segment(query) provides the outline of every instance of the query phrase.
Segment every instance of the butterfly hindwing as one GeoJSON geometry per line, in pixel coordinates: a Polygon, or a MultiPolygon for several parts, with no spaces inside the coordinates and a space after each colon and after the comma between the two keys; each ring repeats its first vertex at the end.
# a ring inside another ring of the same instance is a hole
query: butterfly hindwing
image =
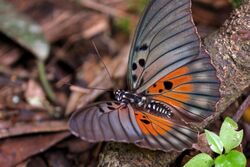
{"type": "Polygon", "coordinates": [[[220,96],[219,89],[220,82],[216,76],[216,72],[207,53],[204,50],[201,54],[192,61],[168,74],[156,82],[147,90],[147,94],[152,96],[155,99],[168,104],[176,108],[183,117],[183,119],[188,118],[198,121],[200,121],[212,114],[215,109],[216,102],[217,102],[220,96]]]}
{"type": "Polygon", "coordinates": [[[80,110],[73,114],[69,122],[69,127],[71,131],[74,135],[78,136],[84,140],[91,142],[110,141],[114,141],[132,143],[142,139],[142,135],[135,118],[134,111],[130,105],[122,105],[116,102],[100,102],[102,103],[97,103],[80,110]]]}
{"type": "Polygon", "coordinates": [[[183,0],[179,1],[173,0],[155,0],[150,2],[148,8],[146,9],[137,29],[133,44],[130,53],[128,68],[128,77],[130,89],[134,90],[138,93],[142,92],[155,82],[167,74],[190,61],[199,54],[200,48],[200,40],[197,34],[197,32],[191,16],[191,4],[190,0],[183,0]]]}
{"type": "Polygon", "coordinates": [[[180,151],[188,147],[191,147],[192,143],[196,141],[196,132],[190,128],[189,128],[171,120],[155,116],[149,113],[137,110],[130,105],[122,105],[116,102],[100,102],[92,105],[86,108],[78,110],[77,112],[73,114],[69,122],[69,128],[72,133],[86,141],[92,142],[109,141],[115,141],[120,142],[133,143],[141,147],[142,147],[154,150],[165,150],[163,151],[175,150],[180,151]]]}
{"type": "Polygon", "coordinates": [[[174,150],[182,151],[186,148],[190,148],[195,141],[196,143],[197,132],[190,128],[182,125],[177,122],[173,122],[173,120],[165,118],[158,117],[154,115],[145,112],[141,112],[137,111],[138,112],[135,112],[137,122],[144,136],[144,140],[140,141],[136,143],[138,146],[150,149],[167,151],[174,150]]]}

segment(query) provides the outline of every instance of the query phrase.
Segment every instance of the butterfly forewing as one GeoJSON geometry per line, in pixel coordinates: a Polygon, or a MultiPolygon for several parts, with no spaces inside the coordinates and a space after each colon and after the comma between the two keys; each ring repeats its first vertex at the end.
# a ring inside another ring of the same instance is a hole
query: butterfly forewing
{"type": "Polygon", "coordinates": [[[182,114],[182,119],[184,120],[189,118],[195,121],[201,121],[212,114],[215,109],[216,104],[220,96],[219,89],[220,83],[216,75],[216,72],[207,53],[202,50],[201,54],[192,61],[181,67],[173,71],[165,76],[148,88],[147,95],[151,96],[155,99],[168,104],[172,106],[177,109],[178,114],[182,114]]]}
{"type": "Polygon", "coordinates": [[[155,82],[167,74],[190,61],[199,54],[200,48],[200,40],[197,34],[197,32],[192,20],[191,13],[191,7],[190,0],[183,0],[179,1],[173,0],[154,0],[151,1],[142,18],[139,24],[130,53],[128,69],[128,77],[130,89],[134,90],[138,93],[142,92],[155,82]]]}
{"type": "Polygon", "coordinates": [[[69,128],[73,134],[80,137],[84,140],[91,142],[109,141],[130,142],[135,142],[143,139],[142,135],[135,118],[134,111],[130,105],[122,105],[116,102],[100,102],[102,103],[97,103],[90,106],[86,108],[78,110],[77,112],[73,114],[69,122],[69,128]]]}

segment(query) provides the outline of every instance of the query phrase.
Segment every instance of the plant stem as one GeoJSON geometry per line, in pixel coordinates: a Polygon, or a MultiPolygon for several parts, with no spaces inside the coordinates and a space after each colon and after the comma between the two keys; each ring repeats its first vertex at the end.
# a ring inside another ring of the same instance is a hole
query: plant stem
{"type": "Polygon", "coordinates": [[[37,65],[39,74],[39,78],[43,87],[44,88],[45,92],[50,100],[54,102],[56,101],[55,99],[55,95],[50,85],[46,76],[44,61],[40,60],[37,60],[37,65]]]}

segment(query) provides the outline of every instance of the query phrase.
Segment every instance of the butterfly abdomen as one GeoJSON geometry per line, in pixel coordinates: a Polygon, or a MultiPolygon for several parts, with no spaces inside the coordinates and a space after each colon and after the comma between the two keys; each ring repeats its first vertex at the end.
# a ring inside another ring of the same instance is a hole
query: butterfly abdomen
{"type": "Polygon", "coordinates": [[[119,102],[127,104],[130,104],[135,107],[139,109],[143,109],[149,112],[154,113],[158,115],[162,115],[170,118],[172,115],[171,109],[167,105],[155,100],[153,100],[142,95],[122,90],[117,90],[113,93],[115,94],[115,99],[119,102]]]}
{"type": "Polygon", "coordinates": [[[172,115],[171,109],[166,105],[154,100],[147,100],[149,101],[146,106],[146,109],[150,112],[154,113],[154,111],[157,115],[159,114],[161,115],[162,113],[165,117],[166,116],[170,118],[172,115]]]}

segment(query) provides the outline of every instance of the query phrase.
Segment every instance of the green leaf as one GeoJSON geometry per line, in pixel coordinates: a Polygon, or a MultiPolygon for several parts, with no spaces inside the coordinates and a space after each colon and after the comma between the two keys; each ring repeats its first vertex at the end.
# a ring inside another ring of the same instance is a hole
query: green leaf
{"type": "Polygon", "coordinates": [[[215,160],[215,167],[244,167],[246,166],[246,162],[247,162],[246,158],[243,153],[239,152],[235,150],[230,151],[228,154],[218,156],[215,160]]]}
{"type": "Polygon", "coordinates": [[[224,121],[222,125],[220,130],[220,134],[219,135],[225,149],[226,154],[227,153],[236,147],[239,146],[243,138],[243,130],[239,131],[236,131],[238,128],[237,122],[236,124],[231,118],[227,117],[224,121]]]}
{"type": "Polygon", "coordinates": [[[214,153],[222,154],[223,150],[223,144],[219,136],[212,132],[207,130],[205,130],[206,137],[211,149],[212,149],[212,151],[216,152],[214,153]]]}
{"type": "Polygon", "coordinates": [[[34,54],[37,58],[41,60],[45,60],[48,56],[50,48],[49,44],[48,44],[43,35],[41,27],[29,19],[24,15],[20,13],[16,12],[14,7],[5,1],[1,0],[0,1],[0,31],[7,36],[28,50],[34,54]]]}
{"type": "Polygon", "coordinates": [[[201,153],[195,156],[183,166],[186,167],[199,167],[197,166],[202,167],[212,167],[214,163],[213,160],[208,154],[204,153],[201,153]]]}

